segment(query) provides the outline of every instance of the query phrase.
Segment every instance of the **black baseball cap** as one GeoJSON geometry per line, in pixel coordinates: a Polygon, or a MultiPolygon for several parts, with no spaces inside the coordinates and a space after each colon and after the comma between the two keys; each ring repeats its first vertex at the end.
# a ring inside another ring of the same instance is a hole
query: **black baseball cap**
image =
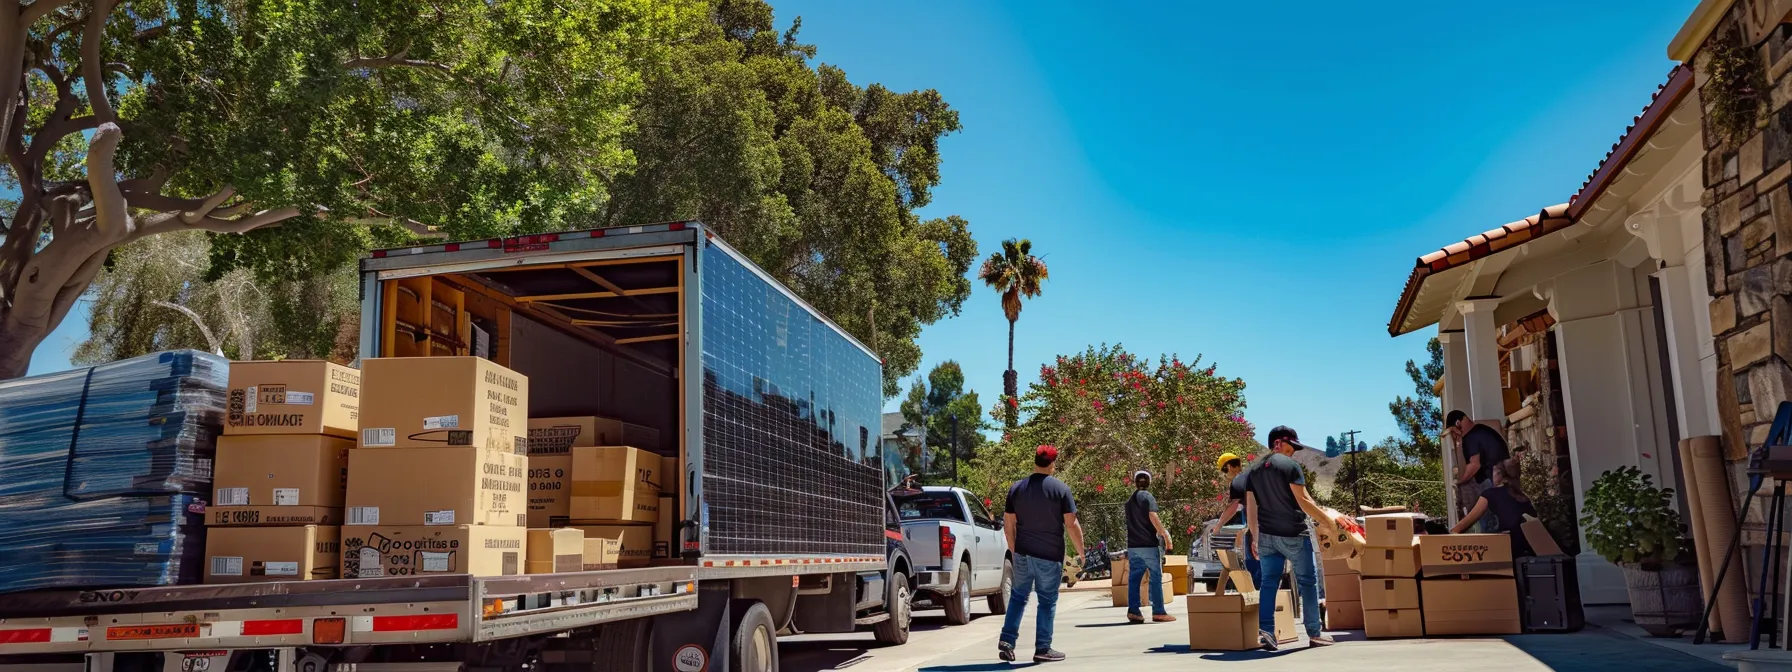
{"type": "Polygon", "coordinates": [[[1314,450],[1312,447],[1300,442],[1297,432],[1293,429],[1287,426],[1278,426],[1270,430],[1268,437],[1268,444],[1272,448],[1278,440],[1287,440],[1289,444],[1298,449],[1314,450]]]}

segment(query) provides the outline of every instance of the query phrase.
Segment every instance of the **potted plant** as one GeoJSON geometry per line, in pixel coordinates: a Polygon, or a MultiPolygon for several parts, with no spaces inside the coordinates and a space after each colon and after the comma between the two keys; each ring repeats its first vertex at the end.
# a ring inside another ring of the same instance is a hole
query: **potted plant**
{"type": "Polygon", "coordinates": [[[1586,493],[1582,529],[1593,551],[1624,570],[1634,622],[1654,636],[1677,636],[1680,631],[1697,625],[1703,606],[1697,569],[1686,551],[1693,545],[1686,541],[1679,514],[1671,507],[1672,489],[1655,487],[1651,477],[1632,466],[1604,472],[1586,493]]]}

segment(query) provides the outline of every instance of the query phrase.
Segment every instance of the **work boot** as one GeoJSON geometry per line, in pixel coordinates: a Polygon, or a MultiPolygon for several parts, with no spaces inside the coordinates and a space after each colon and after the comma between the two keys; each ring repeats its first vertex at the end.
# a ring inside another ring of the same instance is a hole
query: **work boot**
{"type": "Polygon", "coordinates": [[[1014,662],[1016,659],[1014,645],[1006,642],[998,642],[998,652],[1000,659],[1006,662],[1014,662]]]}
{"type": "Polygon", "coordinates": [[[1158,623],[1165,623],[1174,622],[1177,620],[1174,616],[1167,614],[1154,614],[1151,621],[1158,623]]]}
{"type": "Polygon", "coordinates": [[[1127,613],[1127,620],[1131,623],[1142,623],[1144,619],[1140,613],[1127,613]]]}
{"type": "Polygon", "coordinates": [[[1332,637],[1323,634],[1315,635],[1309,637],[1309,647],[1325,647],[1334,645],[1336,642],[1332,637]]]}
{"type": "Polygon", "coordinates": [[[1037,650],[1033,658],[1035,663],[1059,662],[1067,658],[1064,653],[1048,648],[1037,650]]]}
{"type": "Polygon", "coordinates": [[[1262,648],[1267,651],[1274,652],[1279,650],[1277,640],[1274,634],[1270,632],[1260,630],[1259,637],[1262,648]]]}

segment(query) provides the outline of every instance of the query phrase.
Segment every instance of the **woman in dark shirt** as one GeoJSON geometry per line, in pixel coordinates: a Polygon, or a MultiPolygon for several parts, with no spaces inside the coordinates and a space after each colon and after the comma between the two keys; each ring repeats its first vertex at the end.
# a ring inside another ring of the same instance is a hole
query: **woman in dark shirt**
{"type": "Polygon", "coordinates": [[[1452,533],[1458,534],[1471,527],[1484,516],[1492,516],[1493,522],[1489,528],[1498,533],[1505,533],[1512,536],[1513,557],[1527,557],[1535,555],[1520,529],[1526,514],[1537,517],[1537,512],[1529,496],[1523,492],[1519,477],[1518,460],[1514,458],[1499,462],[1493,470],[1493,481],[1495,486],[1483,491],[1472,510],[1452,529],[1452,533]]]}

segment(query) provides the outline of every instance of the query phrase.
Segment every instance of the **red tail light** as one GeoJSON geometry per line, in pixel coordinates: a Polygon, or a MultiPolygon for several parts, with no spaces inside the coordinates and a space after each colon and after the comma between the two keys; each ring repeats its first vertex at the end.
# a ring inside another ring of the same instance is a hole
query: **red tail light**
{"type": "Polygon", "coordinates": [[[956,546],[956,540],[955,536],[947,526],[941,524],[939,536],[939,544],[940,554],[942,561],[951,559],[954,554],[956,546]]]}

